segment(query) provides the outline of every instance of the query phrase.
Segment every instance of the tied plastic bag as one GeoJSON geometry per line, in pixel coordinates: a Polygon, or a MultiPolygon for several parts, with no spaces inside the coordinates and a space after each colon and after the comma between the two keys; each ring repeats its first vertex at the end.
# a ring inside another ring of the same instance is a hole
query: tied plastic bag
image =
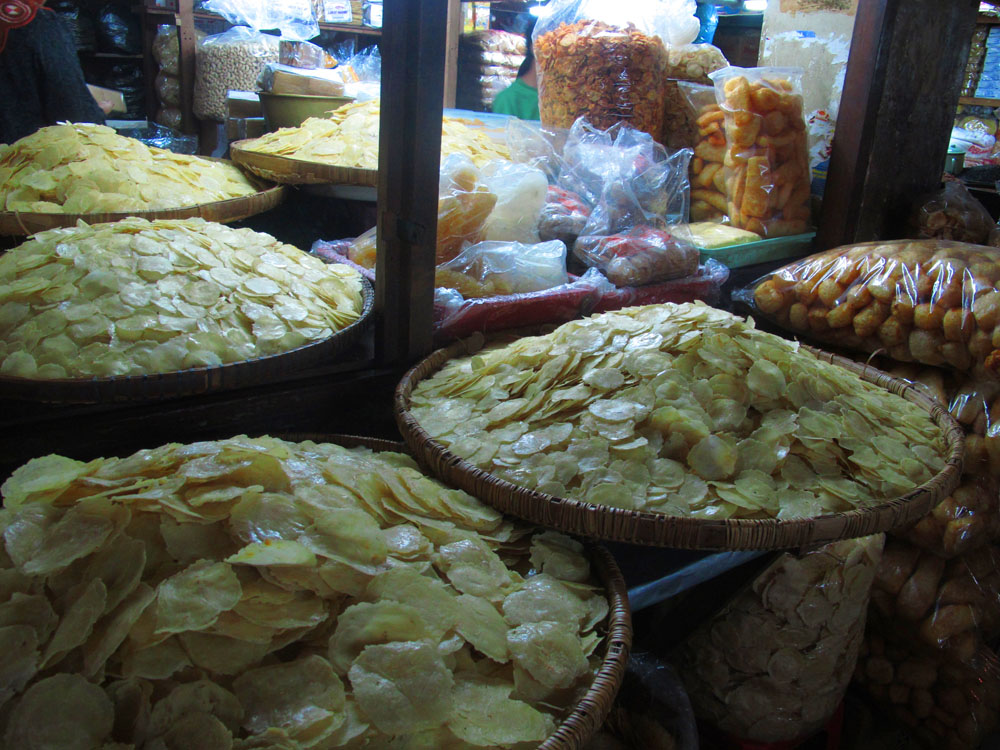
{"type": "Polygon", "coordinates": [[[452,260],[437,267],[434,280],[438,286],[456,290],[466,299],[536,292],[568,283],[566,268],[566,247],[560,240],[528,245],[517,242],[503,242],[487,241],[468,246],[452,260]]]}
{"type": "Polygon", "coordinates": [[[227,96],[229,90],[251,91],[255,89],[257,79],[266,64],[278,62],[279,40],[275,37],[260,33],[245,26],[236,26],[223,33],[205,37],[196,45],[196,73],[193,100],[193,110],[196,117],[223,122],[227,117],[227,96]]]}
{"type": "Polygon", "coordinates": [[[990,375],[1000,372],[1000,328],[1000,249],[940,240],[901,240],[840,247],[796,261],[738,291],[733,297],[753,306],[759,313],[792,331],[844,349],[866,352],[884,351],[892,359],[990,375]]]}
{"type": "Polygon", "coordinates": [[[724,168],[726,154],[725,113],[716,101],[714,87],[682,82],[677,85],[687,103],[687,112],[693,134],[684,138],[694,138],[694,154],[690,164],[691,207],[690,216],[692,221],[712,221],[729,224],[726,176],[724,168]]]}
{"type": "Polygon", "coordinates": [[[180,89],[180,82],[178,77],[161,72],[156,76],[155,83],[155,87],[158,99],[164,105],[170,107],[179,107],[181,94],[180,89]]]}
{"type": "Polygon", "coordinates": [[[169,25],[159,25],[152,46],[152,54],[162,73],[175,76],[179,75],[179,52],[178,27],[169,25]]]}
{"type": "Polygon", "coordinates": [[[553,185],[547,188],[545,204],[540,213],[538,224],[538,233],[541,240],[560,240],[571,248],[590,220],[591,207],[576,194],[557,186],[553,185]]]}
{"type": "Polygon", "coordinates": [[[880,633],[871,628],[862,645],[853,681],[898,720],[926,747],[960,750],[987,746],[982,743],[997,727],[997,717],[1000,710],[1000,664],[995,653],[987,648],[981,648],[967,664],[956,662],[949,655],[922,648],[919,644],[897,638],[895,632],[880,633]]]}
{"type": "Polygon", "coordinates": [[[539,242],[538,226],[540,215],[546,201],[548,182],[544,173],[539,169],[526,165],[500,161],[488,163],[482,170],[482,178],[487,187],[497,198],[496,205],[486,221],[484,228],[484,239],[491,241],[505,241],[530,244],[539,242]]]}
{"type": "Polygon", "coordinates": [[[696,716],[745,741],[778,742],[799,740],[823,726],[842,700],[852,674],[864,633],[871,584],[882,553],[883,534],[870,537],[841,541],[800,556],[784,554],[730,600],[725,607],[696,630],[671,657],[685,683],[696,716]]]}
{"type": "Polygon", "coordinates": [[[624,233],[605,236],[580,236],[574,246],[574,254],[587,265],[601,269],[610,281],[617,286],[640,286],[652,283],[691,275],[697,270],[700,256],[696,248],[666,231],[647,226],[637,226],[624,233]]]}
{"type": "Polygon", "coordinates": [[[532,166],[542,170],[551,184],[556,182],[564,164],[562,155],[569,135],[569,130],[557,128],[547,128],[537,121],[528,121],[515,118],[509,118],[506,125],[505,138],[511,161],[532,166]]]}
{"type": "Polygon", "coordinates": [[[532,33],[538,71],[539,106],[542,123],[548,127],[569,128],[581,115],[601,129],[626,120],[632,127],[659,138],[662,130],[664,106],[663,82],[668,64],[668,55],[662,39],[657,34],[658,27],[666,27],[664,16],[670,14],[672,5],[651,0],[635,0],[625,3],[608,0],[553,0],[550,14],[538,21],[532,33]]]}
{"type": "Polygon", "coordinates": [[[980,648],[1000,634],[1000,550],[990,544],[947,561],[902,539],[888,539],[872,590],[872,606],[870,615],[873,625],[884,632],[891,632],[898,641],[907,640],[935,650],[946,651],[956,662],[969,663],[980,648]]]}
{"type": "Polygon", "coordinates": [[[726,147],[724,161],[728,221],[736,226],[766,237],[800,234],[808,230],[810,217],[811,171],[808,158],[801,94],[801,68],[745,68],[729,67],[710,74],[716,88],[717,100],[724,112],[726,147]]]}
{"type": "Polygon", "coordinates": [[[948,180],[942,189],[920,198],[915,203],[916,207],[910,220],[913,237],[951,240],[976,244],[987,244],[990,234],[995,224],[990,214],[980,202],[974,198],[964,184],[955,180],[948,180]]]}

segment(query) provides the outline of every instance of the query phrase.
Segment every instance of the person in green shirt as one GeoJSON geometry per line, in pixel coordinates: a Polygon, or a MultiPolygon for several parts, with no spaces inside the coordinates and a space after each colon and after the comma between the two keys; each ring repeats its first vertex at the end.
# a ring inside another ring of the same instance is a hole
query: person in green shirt
{"type": "Polygon", "coordinates": [[[536,65],[531,44],[530,32],[527,38],[527,51],[526,56],[519,69],[517,78],[512,84],[497,95],[492,105],[493,113],[512,115],[524,120],[540,120],[538,98],[536,65]]]}

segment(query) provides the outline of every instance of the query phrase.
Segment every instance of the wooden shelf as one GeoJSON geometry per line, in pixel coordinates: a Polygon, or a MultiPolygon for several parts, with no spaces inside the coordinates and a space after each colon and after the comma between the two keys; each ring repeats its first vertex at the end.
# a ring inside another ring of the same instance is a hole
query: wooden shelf
{"type": "Polygon", "coordinates": [[[141,53],[137,54],[100,52],[95,52],[83,50],[78,50],[79,56],[88,57],[94,59],[123,60],[142,60],[143,56],[141,53]]]}
{"type": "Polygon", "coordinates": [[[986,25],[1000,25],[1000,17],[994,16],[984,15],[980,14],[977,19],[977,24],[986,25]]]}
{"type": "Polygon", "coordinates": [[[968,97],[959,97],[959,104],[964,105],[995,107],[1000,107],[1000,98],[990,98],[968,97]]]}

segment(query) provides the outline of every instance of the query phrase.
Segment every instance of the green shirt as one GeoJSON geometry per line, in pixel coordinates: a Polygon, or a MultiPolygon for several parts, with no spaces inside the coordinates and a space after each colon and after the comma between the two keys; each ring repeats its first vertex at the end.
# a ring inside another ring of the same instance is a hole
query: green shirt
{"type": "Polygon", "coordinates": [[[524,120],[540,120],[537,89],[526,84],[520,79],[516,79],[510,86],[497,95],[492,105],[493,113],[512,115],[524,120]]]}

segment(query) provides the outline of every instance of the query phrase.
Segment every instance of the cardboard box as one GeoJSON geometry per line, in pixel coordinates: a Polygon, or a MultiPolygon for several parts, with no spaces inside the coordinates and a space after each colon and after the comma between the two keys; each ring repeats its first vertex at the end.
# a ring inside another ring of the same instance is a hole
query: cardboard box
{"type": "MultiPolygon", "coordinates": [[[[122,92],[114,90],[87,84],[87,87],[93,97],[99,104],[110,101],[112,105],[109,111],[107,109],[105,114],[120,113],[126,113],[127,111],[122,92]]],[[[101,109],[106,109],[103,105],[101,109]]]]}
{"type": "Polygon", "coordinates": [[[342,81],[327,77],[304,75],[282,70],[274,70],[271,93],[288,94],[297,94],[327,96],[344,96],[344,85],[342,81]]]}
{"type": "Polygon", "coordinates": [[[256,92],[232,90],[229,90],[227,96],[227,102],[229,118],[262,117],[263,113],[259,97],[256,92]]]}

